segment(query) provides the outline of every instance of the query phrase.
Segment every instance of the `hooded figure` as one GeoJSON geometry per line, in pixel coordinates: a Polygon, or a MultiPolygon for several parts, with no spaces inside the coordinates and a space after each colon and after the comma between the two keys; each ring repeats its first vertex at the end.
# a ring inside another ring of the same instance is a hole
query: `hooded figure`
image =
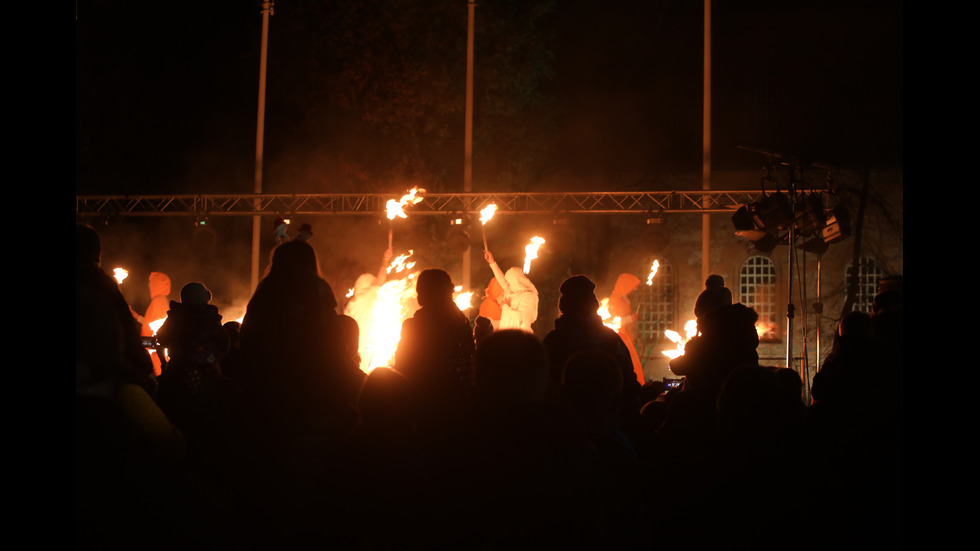
{"type": "Polygon", "coordinates": [[[502,311],[499,303],[503,290],[495,276],[489,282],[485,290],[485,297],[481,303],[478,315],[489,320],[492,324],[494,329],[499,328],[502,311]]]}
{"type": "Polygon", "coordinates": [[[637,276],[629,273],[622,273],[618,277],[611,295],[608,300],[607,307],[610,315],[620,318],[621,324],[618,333],[629,350],[635,374],[641,386],[646,382],[639,356],[635,348],[634,319],[628,295],[637,289],[641,282],[637,276]]]}
{"type": "Polygon", "coordinates": [[[498,329],[518,329],[526,332],[533,333],[532,325],[537,318],[538,302],[538,292],[534,285],[526,276],[520,268],[512,267],[504,275],[494,260],[493,256],[489,251],[485,251],[485,258],[488,262],[503,292],[498,299],[501,310],[500,323],[498,329]]]}
{"type": "MultiPolygon", "coordinates": [[[[149,337],[154,335],[154,330],[149,324],[166,318],[169,308],[169,295],[171,291],[171,281],[167,274],[160,272],[151,272],[148,282],[151,299],[150,303],[142,319],[141,336],[149,337]]],[[[161,375],[162,363],[156,351],[151,351],[151,358],[153,362],[155,376],[161,375]]]]}

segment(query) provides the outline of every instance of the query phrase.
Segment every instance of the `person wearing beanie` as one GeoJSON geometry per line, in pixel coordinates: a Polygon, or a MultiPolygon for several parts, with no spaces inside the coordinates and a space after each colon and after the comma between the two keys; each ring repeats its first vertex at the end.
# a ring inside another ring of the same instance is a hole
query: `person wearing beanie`
{"type": "MultiPolygon", "coordinates": [[[[204,284],[197,282],[193,282],[185,285],[180,292],[180,301],[185,304],[206,305],[210,303],[212,296],[211,292],[204,284]]],[[[170,304],[172,309],[173,303],[170,304]]]]}
{"type": "Polygon", "coordinates": [[[695,317],[699,320],[707,313],[733,304],[732,292],[725,286],[725,282],[722,276],[715,274],[710,274],[705,282],[705,289],[697,298],[694,310],[695,317]]]}
{"type": "Polygon", "coordinates": [[[209,428],[224,422],[223,412],[231,410],[238,390],[236,385],[221,372],[219,363],[230,349],[230,336],[222,326],[222,318],[216,306],[209,304],[212,294],[205,285],[199,282],[191,282],[180,289],[180,302],[171,300],[167,318],[157,333],[157,339],[166,350],[170,360],[159,378],[158,403],[167,416],[192,441],[213,440],[214,435],[209,428]]]}
{"type": "Polygon", "coordinates": [[[623,383],[622,410],[624,414],[638,413],[640,388],[628,348],[616,331],[604,325],[598,312],[599,302],[594,293],[595,283],[585,275],[576,275],[568,278],[561,284],[558,304],[560,315],[555,321],[555,328],[546,335],[543,341],[549,357],[549,372],[554,388],[558,388],[566,361],[575,353],[587,351],[601,351],[613,356],[622,374],[623,383]]]}
{"type": "Polygon", "coordinates": [[[210,291],[203,283],[193,282],[182,286],[180,293],[180,302],[170,301],[166,320],[157,332],[157,338],[161,345],[167,348],[169,357],[172,361],[183,360],[200,364],[214,364],[227,352],[229,344],[229,336],[222,328],[221,316],[216,306],[209,304],[212,296],[210,291]]]}

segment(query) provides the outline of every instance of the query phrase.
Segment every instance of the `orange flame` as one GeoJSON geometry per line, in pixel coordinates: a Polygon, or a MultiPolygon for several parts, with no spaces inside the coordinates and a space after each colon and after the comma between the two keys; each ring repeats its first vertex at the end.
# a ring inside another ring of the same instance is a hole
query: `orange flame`
{"type": "Polygon", "coordinates": [[[150,322],[149,321],[148,326],[152,331],[155,336],[159,329],[163,324],[166,321],[167,317],[150,322]]]}
{"type": "Polygon", "coordinates": [[[474,294],[472,291],[462,292],[462,286],[456,286],[454,290],[455,295],[454,297],[454,301],[457,307],[462,311],[464,311],[472,307],[472,301],[474,294]]]}
{"type": "Polygon", "coordinates": [[[480,211],[481,216],[480,220],[482,225],[484,225],[492,219],[497,209],[497,204],[490,204],[485,208],[480,211]]]}
{"type": "Polygon", "coordinates": [[[361,359],[361,368],[366,374],[378,367],[387,367],[391,365],[400,340],[402,323],[417,310],[414,280],[417,274],[411,272],[407,277],[388,281],[378,289],[378,295],[372,311],[372,324],[365,330],[366,341],[365,352],[361,359]]]}
{"type": "Polygon", "coordinates": [[[771,322],[760,321],[756,323],[755,328],[759,337],[762,338],[766,334],[771,332],[775,330],[775,324],[771,322]]]}
{"type": "Polygon", "coordinates": [[[697,321],[692,319],[686,322],[684,328],[686,336],[682,337],[678,332],[668,329],[664,331],[664,335],[672,342],[676,345],[674,349],[662,351],[662,354],[667,357],[673,359],[684,354],[685,346],[690,339],[697,335],[697,321]]]}
{"type": "Polygon", "coordinates": [[[423,200],[420,194],[426,191],[417,187],[414,187],[398,201],[391,199],[386,203],[387,217],[390,221],[397,217],[404,218],[408,218],[404,211],[405,206],[417,204],[423,200]]]}
{"type": "Polygon", "coordinates": [[[652,286],[653,280],[659,269],[660,265],[658,260],[654,260],[652,265],[651,270],[648,276],[646,284],[649,286],[652,286]]]}
{"type": "Polygon", "coordinates": [[[608,298],[603,298],[597,311],[597,312],[602,319],[604,325],[618,332],[619,332],[621,325],[621,318],[617,316],[612,316],[608,309],[608,298]]]}
{"type": "Polygon", "coordinates": [[[400,255],[394,258],[386,269],[386,273],[390,274],[393,273],[399,273],[406,270],[411,270],[416,264],[414,261],[408,262],[408,258],[412,256],[414,252],[412,249],[406,254],[400,255]]]}
{"type": "Polygon", "coordinates": [[[125,280],[129,273],[125,268],[118,267],[113,270],[114,275],[112,276],[117,280],[117,284],[121,284],[125,280]]]}
{"type": "Polygon", "coordinates": [[[538,257],[538,250],[541,245],[545,243],[544,239],[538,236],[533,236],[528,244],[525,248],[526,255],[525,256],[523,272],[527,275],[529,273],[531,261],[538,257]]]}

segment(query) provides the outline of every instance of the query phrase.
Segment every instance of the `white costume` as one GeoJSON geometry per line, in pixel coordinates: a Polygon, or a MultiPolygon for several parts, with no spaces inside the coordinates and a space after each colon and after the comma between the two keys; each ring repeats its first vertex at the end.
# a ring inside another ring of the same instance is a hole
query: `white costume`
{"type": "Polygon", "coordinates": [[[509,269],[506,274],[501,273],[499,266],[495,262],[490,264],[491,268],[503,291],[499,301],[502,310],[499,329],[518,329],[526,332],[533,333],[532,324],[537,319],[538,309],[538,293],[534,285],[519,268],[514,267],[509,269]]]}

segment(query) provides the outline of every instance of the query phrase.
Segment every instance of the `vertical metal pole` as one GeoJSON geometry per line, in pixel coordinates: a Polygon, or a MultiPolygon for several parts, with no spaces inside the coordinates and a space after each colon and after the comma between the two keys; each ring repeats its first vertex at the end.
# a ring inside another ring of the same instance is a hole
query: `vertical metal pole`
{"type": "Polygon", "coordinates": [[[805,381],[805,393],[806,403],[809,404],[811,399],[811,390],[812,372],[819,370],[821,359],[821,341],[822,311],[823,307],[822,298],[822,254],[820,254],[817,259],[816,306],[816,343],[815,347],[816,353],[816,360],[812,367],[808,366],[805,381]]]}
{"type": "MultiPolygon", "coordinates": [[[[469,194],[472,190],[472,156],[473,106],[474,54],[474,24],[476,3],[472,0],[468,0],[467,54],[465,122],[464,153],[464,192],[469,194]]],[[[462,285],[465,291],[471,289],[471,267],[472,247],[468,247],[463,254],[462,265],[462,285]]],[[[464,216],[469,217],[469,199],[465,199],[464,216]]]]}
{"type": "MultiPolygon", "coordinates": [[[[787,310],[787,320],[785,337],[786,343],[786,367],[794,368],[793,359],[793,348],[795,309],[793,293],[794,285],[794,268],[796,260],[796,251],[795,242],[796,234],[795,230],[796,210],[796,184],[794,175],[790,182],[790,198],[792,217],[792,222],[789,227],[788,244],[789,267],[787,271],[788,279],[787,297],[788,295],[787,310]]],[[[806,376],[798,369],[802,378],[806,376]]]]}
{"type": "MultiPolygon", "coordinates": [[[[274,13],[274,0],[267,0],[262,2],[262,28],[260,58],[259,93],[257,123],[254,186],[254,194],[262,194],[265,99],[269,17],[274,13]]],[[[255,214],[253,218],[251,276],[251,289],[253,293],[258,284],[259,276],[259,259],[261,235],[261,215],[255,214]]],[[[259,211],[261,207],[261,199],[255,199],[254,204],[255,210],[259,211]]]]}
{"type": "MultiPolygon", "coordinates": [[[[710,176],[711,172],[711,0],[704,0],[704,33],[703,76],[703,138],[702,161],[702,173],[703,191],[711,190],[710,176]]],[[[702,273],[701,282],[705,281],[710,273],[710,235],[711,225],[710,214],[704,213],[702,217],[702,273]]],[[[703,201],[703,205],[706,209],[710,207],[710,201],[706,195],[703,201]]]]}

